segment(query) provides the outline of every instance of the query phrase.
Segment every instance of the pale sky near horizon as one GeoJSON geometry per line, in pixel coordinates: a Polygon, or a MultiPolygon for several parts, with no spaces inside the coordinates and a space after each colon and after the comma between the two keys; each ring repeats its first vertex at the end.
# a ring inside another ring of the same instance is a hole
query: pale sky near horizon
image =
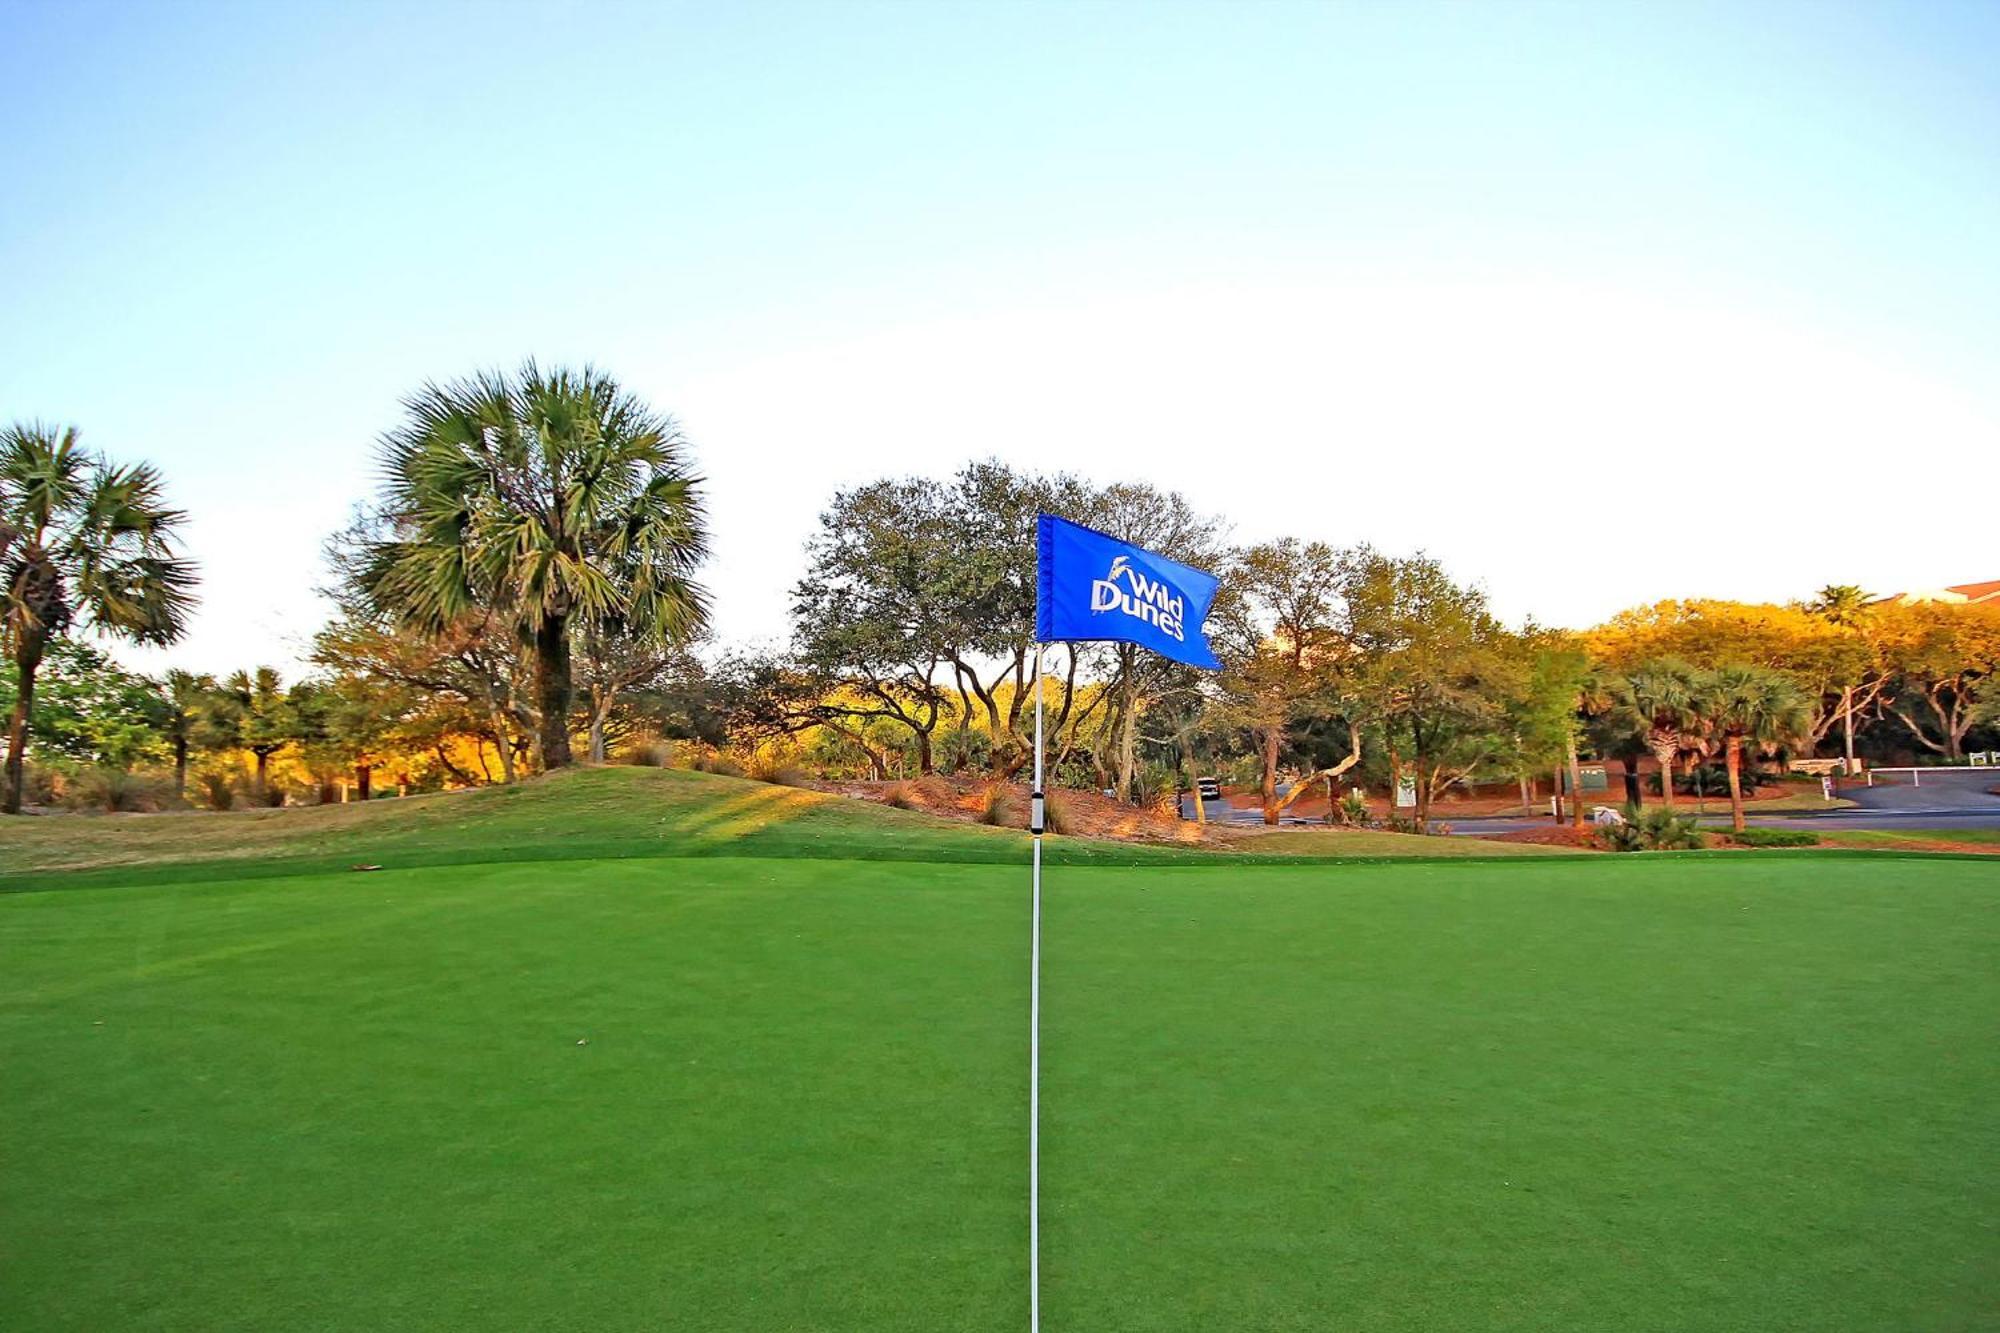
{"type": "Polygon", "coordinates": [[[210,670],[296,661],[322,617],[320,543],[372,486],[372,444],[421,382],[522,360],[596,362],[683,422],[707,481],[717,554],[708,571],[724,641],[779,637],[813,518],[836,487],[895,472],[947,473],[974,456],[1178,488],[1248,541],[1288,534],[1434,553],[1510,618],[1579,625],[1668,595],[1784,599],[1839,581],[1885,591],[2000,576],[2000,4],[894,5],[103,5],[0,2],[0,418],[77,422],[92,446],[164,467],[206,577],[200,618],[168,660],[210,670]]]}

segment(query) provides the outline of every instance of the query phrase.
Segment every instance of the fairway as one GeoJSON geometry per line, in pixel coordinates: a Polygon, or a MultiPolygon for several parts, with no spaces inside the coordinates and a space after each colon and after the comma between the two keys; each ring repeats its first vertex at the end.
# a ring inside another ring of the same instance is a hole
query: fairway
{"type": "MultiPolygon", "coordinates": [[[[14,1328],[1016,1329],[1025,1325],[1026,879],[1017,866],[717,855],[523,863],[67,888],[0,895],[1,1327],[14,1328]]],[[[1989,1328],[2000,1296],[1994,1221],[2000,1202],[2000,874],[1984,862],[1839,855],[1383,864],[1062,866],[1048,880],[1044,1315],[1049,1329],[1989,1328]]]]}

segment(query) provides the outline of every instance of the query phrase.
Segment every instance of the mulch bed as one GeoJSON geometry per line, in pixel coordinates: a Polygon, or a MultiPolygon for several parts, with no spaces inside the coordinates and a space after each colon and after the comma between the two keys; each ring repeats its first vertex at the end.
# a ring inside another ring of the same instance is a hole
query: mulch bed
{"type": "MultiPolygon", "coordinates": [[[[1077,836],[1185,843],[1222,841],[1216,826],[1183,821],[1170,812],[1137,808],[1091,792],[1063,789],[1050,791],[1050,800],[1066,815],[1067,832],[1077,836]]],[[[908,807],[930,814],[963,822],[981,822],[995,784],[991,779],[933,776],[896,781],[814,782],[815,789],[883,804],[895,804],[891,797],[898,794],[908,807]]],[[[1012,807],[1008,826],[1026,829],[1030,788],[1021,783],[1003,784],[1012,807]]]]}
{"type": "Polygon", "coordinates": [[[1592,827],[1578,829],[1567,824],[1561,825],[1548,824],[1496,834],[1481,834],[1483,840],[1592,849],[1596,848],[1592,827]]]}

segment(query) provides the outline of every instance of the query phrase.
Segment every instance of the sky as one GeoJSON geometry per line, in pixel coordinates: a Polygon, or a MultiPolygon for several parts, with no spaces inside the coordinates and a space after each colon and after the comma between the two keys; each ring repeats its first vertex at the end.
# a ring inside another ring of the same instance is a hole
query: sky
{"type": "Polygon", "coordinates": [[[816,517],[836,489],[890,474],[944,475],[974,457],[1180,489],[1247,543],[1287,534],[1434,554],[1512,621],[1578,625],[1674,595],[1786,600],[1835,581],[1886,591],[2000,577],[2000,4],[1679,4],[200,5],[0,3],[0,419],[75,423],[95,448],[164,469],[204,576],[203,605],[183,644],[129,660],[221,671],[268,661],[297,672],[324,614],[322,542],[375,487],[375,442],[423,382],[535,359],[600,365],[682,424],[705,480],[716,555],[706,573],[721,643],[778,640],[816,517]]]}

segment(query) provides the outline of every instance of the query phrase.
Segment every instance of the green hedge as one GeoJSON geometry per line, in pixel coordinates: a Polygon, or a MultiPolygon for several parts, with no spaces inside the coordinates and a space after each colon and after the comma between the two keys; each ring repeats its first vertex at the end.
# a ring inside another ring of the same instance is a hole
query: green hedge
{"type": "Polygon", "coordinates": [[[1732,841],[1740,845],[1755,847],[1797,847],[1816,846],[1819,841],[1818,836],[1806,830],[1777,828],[1749,828],[1728,835],[1732,841]]]}

